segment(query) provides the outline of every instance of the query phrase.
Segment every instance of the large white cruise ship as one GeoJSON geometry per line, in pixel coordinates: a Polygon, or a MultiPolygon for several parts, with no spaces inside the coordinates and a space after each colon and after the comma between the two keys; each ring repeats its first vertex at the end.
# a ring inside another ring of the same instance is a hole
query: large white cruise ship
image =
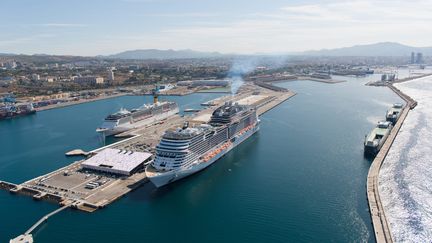
{"type": "Polygon", "coordinates": [[[187,123],[181,128],[166,131],[156,149],[156,153],[154,161],[146,167],[146,175],[155,186],[160,187],[183,178],[199,171],[209,166],[225,154],[259,130],[259,121],[255,108],[231,103],[227,103],[213,111],[209,124],[202,124],[196,127],[190,127],[187,123]]]}
{"type": "Polygon", "coordinates": [[[178,106],[175,102],[170,102],[166,101],[160,102],[158,100],[158,87],[153,91],[154,99],[153,104],[145,104],[139,108],[130,110],[123,109],[113,114],[108,115],[105,119],[103,123],[100,127],[96,129],[96,132],[102,133],[105,136],[109,136],[117,134],[136,128],[151,124],[156,122],[167,118],[180,112],[178,106]]]}

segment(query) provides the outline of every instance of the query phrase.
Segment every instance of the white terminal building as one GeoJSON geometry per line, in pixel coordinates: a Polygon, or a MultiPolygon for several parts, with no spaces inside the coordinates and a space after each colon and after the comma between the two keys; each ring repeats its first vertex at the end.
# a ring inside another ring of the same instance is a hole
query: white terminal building
{"type": "Polygon", "coordinates": [[[102,84],[104,83],[104,79],[102,77],[92,76],[86,76],[84,77],[73,77],[73,81],[79,83],[83,83],[98,84],[102,84]]]}
{"type": "Polygon", "coordinates": [[[152,153],[138,152],[130,151],[107,148],[98,153],[92,157],[88,159],[81,164],[82,168],[94,170],[102,172],[106,172],[114,174],[125,175],[130,175],[143,166],[147,162],[151,160],[152,153]]]}

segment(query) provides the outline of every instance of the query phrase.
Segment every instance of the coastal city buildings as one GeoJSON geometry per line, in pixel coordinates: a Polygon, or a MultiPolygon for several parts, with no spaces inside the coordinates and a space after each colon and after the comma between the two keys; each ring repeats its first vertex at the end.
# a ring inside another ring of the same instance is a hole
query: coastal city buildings
{"type": "Polygon", "coordinates": [[[96,84],[103,84],[104,82],[104,78],[100,77],[92,76],[85,76],[83,77],[74,77],[72,80],[77,83],[81,83],[96,84]]]}
{"type": "Polygon", "coordinates": [[[405,1],[401,0],[310,0],[306,1],[218,0],[183,1],[179,0],[25,1],[3,0],[1,4],[0,27],[0,242],[19,243],[133,242],[178,243],[357,242],[402,243],[432,242],[432,60],[432,0],[405,1]]]}
{"type": "Polygon", "coordinates": [[[422,64],[424,63],[423,54],[424,53],[418,52],[419,53],[412,52],[411,55],[410,64],[422,64]]]}

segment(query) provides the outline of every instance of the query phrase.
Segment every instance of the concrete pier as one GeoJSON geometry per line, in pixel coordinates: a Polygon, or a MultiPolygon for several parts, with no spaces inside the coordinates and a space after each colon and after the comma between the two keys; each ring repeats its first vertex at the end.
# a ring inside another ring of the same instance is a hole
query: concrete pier
{"type": "Polygon", "coordinates": [[[301,76],[297,78],[299,79],[297,80],[301,80],[312,81],[324,83],[331,84],[335,84],[343,82],[346,82],[346,80],[342,80],[326,79],[316,78],[305,76],[301,76]]]}
{"type": "Polygon", "coordinates": [[[89,155],[89,153],[84,151],[80,149],[75,149],[71,151],[70,151],[65,154],[67,156],[85,156],[89,155]]]}
{"type": "Polygon", "coordinates": [[[21,235],[15,238],[10,240],[9,243],[31,243],[35,242],[33,240],[33,236],[30,234],[26,235],[21,235]]]}
{"type": "Polygon", "coordinates": [[[368,173],[367,182],[367,195],[371,216],[375,234],[375,238],[378,243],[391,243],[393,240],[390,229],[380,197],[378,187],[379,182],[378,181],[380,169],[389,150],[404,121],[408,114],[410,109],[412,109],[418,104],[413,99],[390,84],[388,87],[401,97],[406,103],[406,104],[398,120],[384,144],[372,163],[368,173]]]}
{"type": "Polygon", "coordinates": [[[32,243],[33,241],[33,237],[31,233],[41,225],[46,222],[49,218],[62,211],[71,206],[69,205],[65,205],[48,214],[44,216],[32,226],[22,235],[10,240],[10,243],[32,243]]]}
{"type": "MultiPolygon", "coordinates": [[[[389,82],[390,81],[380,81],[382,80],[375,81],[371,81],[366,83],[365,85],[370,86],[387,86],[395,88],[392,84],[396,83],[400,83],[416,79],[425,77],[430,76],[432,75],[432,73],[427,73],[429,74],[424,74],[416,76],[408,77],[401,79],[397,79],[393,81],[389,82]]],[[[399,93],[398,94],[399,96],[399,93]]]]}
{"type": "Polygon", "coordinates": [[[62,211],[69,207],[71,205],[66,205],[48,214],[43,217],[31,227],[23,234],[26,235],[27,235],[34,231],[37,228],[43,223],[47,221],[49,218],[62,211]]]}

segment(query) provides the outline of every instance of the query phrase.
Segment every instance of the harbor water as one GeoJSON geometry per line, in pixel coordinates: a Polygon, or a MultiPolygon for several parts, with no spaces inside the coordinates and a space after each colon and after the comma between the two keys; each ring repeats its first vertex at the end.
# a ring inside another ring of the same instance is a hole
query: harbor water
{"type": "MultiPolygon", "coordinates": [[[[52,218],[34,233],[35,241],[42,242],[276,242],[373,242],[374,238],[366,197],[366,177],[371,161],[363,157],[363,138],[374,126],[377,121],[384,118],[387,108],[401,100],[388,88],[363,86],[369,80],[379,79],[379,74],[366,78],[336,77],[349,81],[337,84],[329,84],[307,81],[295,81],[276,84],[294,91],[297,95],[263,115],[260,131],[203,172],[163,188],[158,189],[148,183],[105,208],[91,214],[73,210],[66,210],[52,218]]],[[[150,97],[126,96],[41,112],[36,115],[0,122],[0,180],[19,183],[68,164],[74,159],[64,157],[65,152],[75,148],[90,149],[101,146],[101,141],[94,131],[105,115],[122,107],[131,108],[150,101],[150,97]]],[[[2,217],[0,228],[0,242],[4,242],[22,233],[42,216],[58,207],[53,204],[35,201],[28,197],[12,195],[0,190],[0,213],[2,217]]],[[[179,102],[182,108],[198,108],[200,103],[215,98],[221,94],[195,94],[188,96],[166,98],[179,102]]]]}

